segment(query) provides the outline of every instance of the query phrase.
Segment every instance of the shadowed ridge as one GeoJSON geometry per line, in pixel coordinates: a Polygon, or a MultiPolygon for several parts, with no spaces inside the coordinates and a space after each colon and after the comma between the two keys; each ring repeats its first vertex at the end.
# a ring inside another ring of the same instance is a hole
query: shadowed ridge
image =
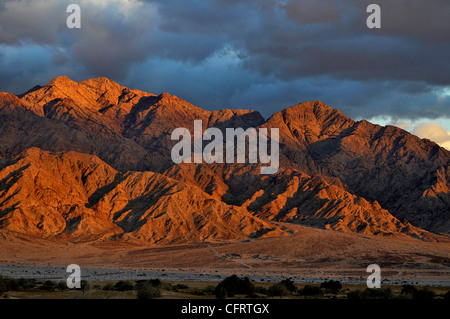
{"type": "Polygon", "coordinates": [[[14,110],[18,110],[23,111],[27,110],[27,106],[26,103],[22,102],[19,97],[15,95],[10,93],[0,92],[0,112],[11,112],[14,110]]]}
{"type": "Polygon", "coordinates": [[[35,86],[24,93],[17,95],[20,99],[21,98],[26,95],[26,94],[31,93],[42,88],[42,86],[41,85],[37,85],[35,86]]]}
{"type": "Polygon", "coordinates": [[[279,227],[255,217],[244,209],[228,205],[205,193],[201,188],[175,180],[163,175],[151,172],[128,172],[124,174],[118,172],[95,156],[74,152],[48,152],[35,148],[30,148],[19,155],[16,159],[5,164],[0,171],[0,180],[7,188],[0,190],[0,228],[6,230],[48,238],[56,238],[77,242],[113,238],[118,235],[131,241],[138,240],[150,243],[158,242],[165,243],[210,240],[228,240],[245,239],[256,234],[267,236],[285,234],[279,227]]]}
{"type": "MultiPolygon", "coordinates": [[[[376,214],[379,208],[370,204],[376,201],[384,209],[401,221],[408,220],[414,226],[436,232],[449,233],[450,177],[448,167],[450,160],[450,153],[431,141],[423,140],[403,130],[390,126],[383,127],[364,121],[355,122],[338,110],[332,108],[319,101],[303,102],[276,113],[264,122],[257,112],[225,109],[218,111],[207,111],[168,93],[156,95],[126,88],[106,78],[92,79],[78,83],[66,77],[58,77],[45,86],[29,93],[19,100],[14,96],[3,94],[3,105],[9,105],[1,112],[0,133],[0,157],[11,158],[29,147],[35,146],[54,151],[64,151],[73,150],[96,155],[116,169],[124,171],[132,170],[164,172],[174,165],[169,154],[175,142],[170,139],[171,132],[178,127],[184,127],[193,132],[193,120],[203,120],[203,129],[210,127],[255,127],[280,128],[280,171],[291,169],[316,177],[346,192],[341,192],[330,187],[328,192],[318,190],[316,198],[322,195],[351,204],[351,210],[368,207],[376,214]],[[12,114],[9,107],[19,103],[31,112],[12,114]],[[367,200],[368,204],[351,199],[348,194],[367,200]]],[[[185,178],[214,196],[226,204],[242,203],[254,194],[257,189],[244,193],[243,185],[254,186],[257,181],[251,165],[230,164],[229,177],[218,174],[205,163],[187,171],[194,176],[185,178]]],[[[291,211],[300,205],[278,207],[281,201],[268,196],[268,202],[260,201],[258,209],[265,206],[279,219],[290,214],[296,218],[318,218],[317,223],[321,225],[325,215],[308,215],[291,211]]],[[[321,211],[341,216],[339,212],[325,206],[321,211]]],[[[321,203],[323,198],[307,201],[311,204],[321,203]]],[[[294,192],[295,197],[290,203],[302,195],[294,192]]]]}

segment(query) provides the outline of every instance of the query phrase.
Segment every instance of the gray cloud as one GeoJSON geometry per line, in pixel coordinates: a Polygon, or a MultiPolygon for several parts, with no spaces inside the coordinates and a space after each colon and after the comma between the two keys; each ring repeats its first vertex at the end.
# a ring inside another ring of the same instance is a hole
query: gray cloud
{"type": "Polygon", "coordinates": [[[450,3],[446,0],[378,0],[382,10],[382,29],[370,30],[365,26],[367,0],[298,0],[294,1],[258,0],[177,0],[161,1],[127,0],[73,1],[42,0],[0,1],[0,90],[19,93],[36,84],[44,84],[56,75],[65,74],[76,80],[97,76],[107,76],[121,83],[154,92],[165,91],[171,92],[200,106],[209,108],[228,107],[249,107],[260,110],[266,116],[282,108],[304,100],[319,99],[346,112],[350,116],[365,117],[387,114],[395,116],[403,114],[411,118],[450,116],[450,103],[444,89],[450,85],[450,46],[449,29],[450,3]],[[78,3],[82,10],[82,29],[70,30],[65,26],[66,6],[70,3],[78,3]]]}
{"type": "Polygon", "coordinates": [[[17,45],[26,41],[31,41],[38,44],[53,44],[57,39],[58,33],[66,27],[65,23],[66,19],[65,15],[61,14],[66,11],[67,4],[63,1],[38,1],[26,0],[22,1],[2,0],[0,3],[0,43],[13,44],[17,45]]]}

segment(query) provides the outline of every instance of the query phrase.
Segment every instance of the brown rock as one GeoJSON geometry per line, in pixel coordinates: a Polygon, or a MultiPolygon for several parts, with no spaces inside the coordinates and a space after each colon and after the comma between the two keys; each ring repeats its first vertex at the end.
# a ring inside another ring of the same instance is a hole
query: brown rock
{"type": "Polygon", "coordinates": [[[319,101],[304,102],[276,113],[266,121],[256,111],[234,110],[206,111],[168,93],[154,94],[126,88],[106,78],[76,82],[62,76],[41,87],[37,86],[21,96],[0,92],[0,162],[1,168],[0,227],[47,237],[57,236],[85,240],[112,236],[156,242],[196,241],[214,239],[235,239],[254,235],[283,233],[273,223],[286,222],[350,232],[389,236],[401,234],[432,240],[434,235],[419,228],[438,233],[450,233],[449,163],[450,153],[429,140],[423,140],[401,129],[391,126],[382,127],[365,121],[356,122],[319,101]],[[280,170],[275,176],[260,176],[258,165],[238,164],[192,164],[174,165],[170,158],[170,151],[175,142],[170,140],[171,131],[178,127],[192,128],[195,119],[203,121],[203,128],[252,127],[280,128],[280,170]],[[92,170],[92,177],[83,181],[83,169],[92,170]],[[56,196],[50,185],[53,178],[58,186],[56,196]],[[62,152],[58,155],[45,151],[62,152]]]}

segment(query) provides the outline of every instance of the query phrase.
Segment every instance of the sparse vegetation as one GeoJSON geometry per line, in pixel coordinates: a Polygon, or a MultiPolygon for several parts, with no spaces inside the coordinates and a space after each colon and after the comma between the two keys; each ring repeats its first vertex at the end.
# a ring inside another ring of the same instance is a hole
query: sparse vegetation
{"type": "Polygon", "coordinates": [[[403,285],[402,288],[401,293],[404,294],[412,294],[416,292],[418,290],[412,285],[410,285],[406,284],[408,285],[403,285]]]}
{"type": "Polygon", "coordinates": [[[403,285],[402,287],[401,294],[405,296],[409,296],[412,297],[417,291],[417,289],[412,285],[403,285]]]}
{"type": "Polygon", "coordinates": [[[19,278],[18,281],[19,286],[23,288],[24,289],[30,289],[35,287],[36,285],[36,280],[34,279],[19,278]]]}
{"type": "Polygon", "coordinates": [[[293,281],[289,278],[281,281],[280,284],[284,285],[288,291],[292,293],[296,291],[297,289],[297,287],[295,286],[293,281]]]}
{"type": "Polygon", "coordinates": [[[102,289],[108,291],[114,290],[115,289],[113,284],[111,283],[106,283],[103,287],[102,289]]]}
{"type": "Polygon", "coordinates": [[[139,299],[153,299],[157,298],[161,296],[161,292],[159,288],[158,287],[159,285],[155,287],[151,281],[142,281],[137,283],[135,289],[136,287],[137,297],[139,299]]]}
{"type": "Polygon", "coordinates": [[[285,296],[289,295],[289,291],[286,286],[282,283],[278,283],[274,285],[273,285],[268,288],[268,296],[273,297],[278,297],[285,296]]]}
{"type": "Polygon", "coordinates": [[[206,294],[210,294],[208,295],[214,294],[215,288],[215,286],[210,285],[206,286],[204,289],[203,287],[203,292],[206,294]]]}
{"type": "Polygon", "coordinates": [[[330,280],[317,284],[296,284],[290,279],[285,279],[277,283],[271,284],[267,282],[261,283],[256,286],[251,282],[249,278],[232,275],[214,286],[209,282],[191,282],[193,283],[163,281],[156,279],[131,281],[133,280],[126,280],[103,282],[93,282],[81,281],[81,289],[69,289],[64,281],[4,278],[0,276],[0,298],[33,298],[33,294],[39,298],[66,298],[99,299],[131,299],[136,298],[143,299],[168,298],[210,298],[214,295],[218,298],[270,298],[274,297],[320,299],[322,298],[353,299],[450,299],[450,291],[440,287],[415,287],[411,285],[395,286],[388,286],[378,289],[366,289],[362,286],[343,286],[337,281],[330,280]]]}
{"type": "Polygon", "coordinates": [[[176,284],[174,287],[174,289],[178,290],[182,290],[189,289],[189,286],[188,286],[184,284],[176,284]]]}
{"type": "Polygon", "coordinates": [[[81,280],[80,284],[81,290],[84,293],[90,290],[90,286],[89,282],[85,280],[81,280]]]}
{"type": "Polygon", "coordinates": [[[293,281],[289,278],[281,281],[280,282],[269,287],[267,291],[267,295],[271,297],[282,296],[286,296],[290,294],[293,294],[297,289],[297,287],[295,286],[293,281]]]}
{"type": "Polygon", "coordinates": [[[220,295],[221,297],[224,296],[224,291],[228,297],[232,297],[236,294],[240,294],[249,295],[253,294],[255,290],[254,286],[249,279],[250,278],[245,277],[242,279],[235,275],[233,275],[226,278],[216,286],[214,293],[216,296],[220,295]]]}
{"type": "Polygon", "coordinates": [[[6,278],[0,277],[0,294],[2,294],[8,291],[9,291],[9,286],[7,282],[6,278]]]}
{"type": "Polygon", "coordinates": [[[59,281],[61,282],[58,282],[56,288],[61,291],[64,291],[70,288],[67,287],[67,283],[63,281],[59,281]]]}
{"type": "Polygon", "coordinates": [[[41,290],[53,291],[57,288],[57,284],[53,281],[48,280],[44,282],[40,287],[41,290]]]}
{"type": "Polygon", "coordinates": [[[346,297],[349,299],[362,299],[362,291],[359,289],[355,289],[357,290],[352,290],[348,292],[347,291],[346,297]]]}
{"type": "Polygon", "coordinates": [[[255,293],[261,294],[264,295],[268,295],[268,289],[264,287],[260,286],[256,286],[255,289],[255,293]]]}
{"type": "Polygon", "coordinates": [[[205,296],[206,294],[203,289],[197,288],[191,288],[188,292],[189,294],[197,296],[205,296]]]}
{"type": "Polygon", "coordinates": [[[342,286],[340,282],[335,280],[330,280],[322,283],[321,283],[320,287],[325,290],[326,293],[334,294],[338,294],[342,288],[342,286]]]}
{"type": "Polygon", "coordinates": [[[347,294],[347,298],[350,299],[390,299],[394,297],[392,292],[390,288],[367,288],[363,291],[362,291],[358,289],[350,291],[347,294]]]}
{"type": "Polygon", "coordinates": [[[318,286],[311,285],[307,285],[303,288],[298,290],[297,294],[301,296],[307,296],[318,297],[323,296],[324,293],[323,293],[322,289],[318,286]]]}
{"type": "MultiPolygon", "coordinates": [[[[0,276],[0,293],[4,293],[8,291],[13,291],[26,290],[35,288],[38,282],[34,279],[21,278],[17,279],[13,278],[9,278],[0,276]]],[[[48,280],[41,284],[38,288],[42,290],[53,291],[60,288],[58,284],[52,281],[48,280]]]]}
{"type": "Polygon", "coordinates": [[[164,289],[169,291],[173,291],[175,290],[174,286],[170,283],[166,282],[160,282],[160,284],[155,287],[157,287],[161,289],[164,289]]]}
{"type": "Polygon", "coordinates": [[[128,291],[133,290],[135,289],[134,284],[130,281],[126,281],[120,280],[122,281],[118,281],[114,286],[114,290],[121,291],[128,291]]]}
{"type": "Polygon", "coordinates": [[[17,279],[12,278],[2,277],[0,275],[0,293],[4,293],[8,291],[14,290],[18,290],[20,287],[20,285],[17,279]]]}
{"type": "Polygon", "coordinates": [[[153,287],[157,287],[161,285],[161,280],[159,279],[149,279],[151,280],[147,280],[153,287]]]}

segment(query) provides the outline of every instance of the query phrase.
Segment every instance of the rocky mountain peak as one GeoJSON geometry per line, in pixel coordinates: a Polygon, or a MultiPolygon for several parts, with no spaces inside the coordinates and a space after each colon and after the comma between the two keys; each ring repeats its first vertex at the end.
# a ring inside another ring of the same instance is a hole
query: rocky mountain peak
{"type": "Polygon", "coordinates": [[[2,164],[0,174],[0,228],[15,224],[10,230],[28,231],[45,236],[81,236],[84,228],[101,237],[117,235],[154,242],[215,238],[227,239],[282,233],[275,223],[283,222],[371,235],[396,236],[400,234],[425,239],[435,238],[428,232],[449,233],[450,177],[450,153],[433,142],[421,139],[397,127],[375,125],[367,121],[355,121],[320,101],[303,102],[275,113],[267,121],[256,111],[235,109],[205,110],[169,93],[153,94],[127,88],[104,77],[77,82],[62,76],[19,97],[8,93],[0,93],[0,154],[2,164]],[[171,132],[178,127],[193,129],[194,120],[202,120],[203,127],[234,128],[278,128],[280,139],[280,170],[275,176],[260,176],[257,164],[187,164],[176,168],[171,159],[171,150],[175,142],[171,140],[171,132]],[[44,233],[39,230],[40,218],[48,222],[44,233]],[[52,214],[46,214],[47,205],[53,205],[52,214]],[[61,191],[52,191],[55,180],[61,191]],[[185,235],[174,230],[181,227],[185,235]],[[182,219],[190,222],[182,225],[182,219]]]}

